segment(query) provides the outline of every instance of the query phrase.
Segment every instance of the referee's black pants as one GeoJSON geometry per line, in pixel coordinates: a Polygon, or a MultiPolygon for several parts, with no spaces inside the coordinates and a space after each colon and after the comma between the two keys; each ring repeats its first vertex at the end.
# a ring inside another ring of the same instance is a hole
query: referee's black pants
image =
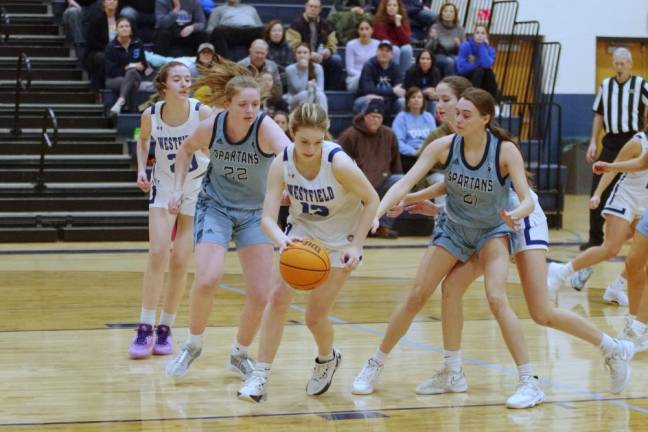
{"type": "MultiPolygon", "coordinates": [[[[614,179],[602,193],[599,207],[590,211],[589,244],[601,244],[603,241],[603,226],[604,220],[601,214],[610,194],[621,175],[617,174],[614,179]]],[[[609,133],[604,136],[603,141],[603,147],[601,153],[598,158],[599,161],[612,162],[617,156],[621,148],[633,137],[636,132],[614,134],[609,133]]],[[[596,189],[602,176],[594,174],[592,184],[590,197],[596,189]]]]}

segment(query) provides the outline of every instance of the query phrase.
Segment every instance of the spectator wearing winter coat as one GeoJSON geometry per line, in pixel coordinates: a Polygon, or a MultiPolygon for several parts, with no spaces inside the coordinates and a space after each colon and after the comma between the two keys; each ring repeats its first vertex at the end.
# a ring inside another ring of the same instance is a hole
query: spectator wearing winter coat
{"type": "Polygon", "coordinates": [[[393,60],[398,68],[401,80],[411,66],[413,61],[413,49],[411,43],[411,29],[409,20],[403,3],[399,0],[381,0],[373,20],[374,28],[374,37],[379,40],[389,40],[393,46],[393,60]]]}
{"type": "Polygon", "coordinates": [[[497,102],[499,93],[495,75],[492,69],[496,56],[495,49],[488,44],[488,34],[485,25],[477,25],[474,30],[473,37],[463,42],[460,46],[456,64],[457,73],[471,80],[473,86],[488,91],[494,98],[497,102]]]}

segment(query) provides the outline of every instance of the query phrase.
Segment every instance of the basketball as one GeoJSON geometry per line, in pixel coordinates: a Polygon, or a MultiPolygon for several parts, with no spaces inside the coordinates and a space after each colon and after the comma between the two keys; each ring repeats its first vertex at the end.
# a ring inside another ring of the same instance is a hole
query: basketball
{"type": "Polygon", "coordinates": [[[320,287],[326,280],[330,270],[330,260],[325,247],[318,242],[310,240],[296,242],[284,249],[280,256],[280,272],[282,277],[291,287],[301,290],[310,290],[320,287]]]}

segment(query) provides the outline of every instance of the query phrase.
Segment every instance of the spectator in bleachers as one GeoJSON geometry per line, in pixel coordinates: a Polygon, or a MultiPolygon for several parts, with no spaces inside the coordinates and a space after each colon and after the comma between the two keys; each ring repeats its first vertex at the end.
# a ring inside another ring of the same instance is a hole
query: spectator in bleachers
{"type": "MultiPolygon", "coordinates": [[[[398,141],[392,129],[383,125],[384,111],[383,101],[379,99],[373,99],[368,105],[364,113],[355,117],[352,125],[341,133],[338,142],[346,152],[357,164],[381,197],[402,177],[402,169],[398,141]]],[[[399,234],[391,229],[395,219],[385,216],[380,221],[380,225],[374,236],[384,238],[396,238],[399,234]]]]}
{"type": "Polygon", "coordinates": [[[299,105],[307,102],[320,104],[325,111],[328,112],[328,104],[326,96],[324,92],[324,72],[322,66],[311,59],[311,54],[309,46],[305,43],[301,43],[295,50],[296,63],[290,65],[286,68],[287,86],[287,92],[284,97],[289,106],[290,112],[299,105]]]}
{"type": "Polygon", "coordinates": [[[207,39],[204,33],[205,25],[205,16],[198,0],[156,0],[155,6],[156,24],[156,33],[155,38],[156,52],[165,55],[179,56],[186,55],[193,55],[200,44],[207,39]]]}
{"type": "Polygon", "coordinates": [[[327,18],[327,21],[334,31],[339,45],[343,45],[352,39],[357,36],[357,28],[360,21],[367,19],[371,20],[371,16],[367,11],[367,0],[334,0],[332,8],[327,18]]]}
{"type": "Polygon", "coordinates": [[[400,0],[382,0],[373,19],[374,29],[374,37],[379,40],[390,40],[393,46],[393,60],[398,68],[400,79],[402,79],[411,66],[413,61],[413,49],[411,43],[411,30],[409,20],[403,4],[400,0]]]}
{"type": "Polygon", "coordinates": [[[272,116],[272,117],[275,122],[284,132],[292,141],[292,137],[290,136],[289,127],[289,121],[287,112],[283,111],[276,111],[272,116]]]}
{"type": "Polygon", "coordinates": [[[249,56],[238,62],[238,64],[258,73],[268,72],[268,73],[272,74],[274,82],[274,94],[282,94],[282,85],[277,64],[271,60],[267,60],[268,50],[268,44],[262,39],[256,39],[251,43],[249,50],[249,56]]]}
{"type": "Polygon", "coordinates": [[[475,26],[473,37],[469,38],[460,45],[459,52],[456,62],[457,73],[471,80],[473,86],[485,90],[491,94],[497,102],[499,99],[499,93],[495,75],[492,69],[496,55],[495,49],[489,45],[486,25],[479,25],[475,26]]]}
{"type": "Polygon", "coordinates": [[[370,19],[362,18],[357,26],[357,38],[352,40],[347,43],[345,51],[345,63],[347,76],[346,81],[348,91],[355,92],[358,90],[358,85],[363,66],[368,60],[376,55],[379,41],[372,38],[373,32],[373,27],[370,19]]]}
{"type": "Polygon", "coordinates": [[[279,67],[281,72],[290,64],[294,63],[294,51],[287,42],[285,38],[285,31],[281,20],[276,19],[271,21],[267,24],[262,38],[268,43],[268,58],[276,63],[279,67]]]}
{"type": "Polygon", "coordinates": [[[215,1],[213,0],[200,0],[200,3],[204,13],[206,17],[210,15],[215,7],[215,1]]]}
{"type": "Polygon", "coordinates": [[[423,93],[426,102],[425,106],[428,112],[434,114],[436,94],[435,88],[441,79],[441,75],[434,63],[434,59],[428,51],[423,50],[417,55],[415,63],[411,69],[406,74],[403,84],[404,89],[407,91],[413,87],[418,87],[423,93]]]}
{"type": "Polygon", "coordinates": [[[84,56],[83,63],[88,73],[94,89],[99,89],[104,88],[105,82],[105,59],[104,61],[105,50],[108,44],[117,34],[117,23],[119,3],[118,0],[101,0],[99,7],[89,7],[87,18],[84,25],[84,32],[86,43],[86,50],[84,56]]]}
{"type": "Polygon", "coordinates": [[[209,18],[206,31],[209,35],[210,41],[214,44],[217,53],[230,59],[234,58],[233,46],[242,46],[246,47],[250,46],[253,41],[263,38],[263,33],[264,29],[263,24],[254,6],[241,4],[241,0],[227,0],[226,4],[214,8],[209,18]]]}
{"type": "Polygon", "coordinates": [[[123,6],[119,14],[121,16],[128,17],[133,27],[133,32],[140,39],[147,42],[153,42],[153,33],[155,26],[155,2],[148,0],[121,0],[120,4],[123,6]]]}
{"type": "Polygon", "coordinates": [[[67,0],[67,7],[64,12],[62,17],[62,21],[67,39],[72,42],[75,49],[75,53],[78,58],[82,58],[85,45],[85,41],[83,25],[83,16],[88,12],[88,8],[94,4],[97,0],[67,0]]]}
{"type": "Polygon", "coordinates": [[[284,100],[282,94],[276,92],[274,81],[272,74],[268,72],[263,72],[261,75],[261,80],[264,92],[265,92],[269,95],[263,100],[262,107],[263,112],[271,116],[277,111],[288,111],[288,105],[284,100]]]}
{"type": "Polygon", "coordinates": [[[455,62],[459,47],[465,39],[465,31],[458,21],[458,11],[456,6],[451,3],[447,3],[442,6],[440,13],[439,20],[429,28],[429,38],[424,48],[435,56],[435,62],[444,77],[455,74],[455,62]]]}
{"type": "Polygon", "coordinates": [[[436,20],[436,15],[429,7],[425,6],[423,0],[402,0],[406,10],[407,15],[409,18],[411,23],[413,38],[416,35],[419,39],[422,34],[423,40],[428,33],[429,28],[436,20]]]}
{"type": "Polygon", "coordinates": [[[192,78],[197,78],[201,74],[207,71],[216,64],[220,63],[220,58],[216,52],[214,46],[210,43],[206,42],[199,45],[194,62],[188,66],[191,73],[192,78]]]}
{"type": "Polygon", "coordinates": [[[323,66],[325,74],[325,88],[328,90],[345,90],[345,83],[342,60],[337,52],[337,41],[335,32],[325,21],[320,18],[321,8],[321,0],[307,0],[304,14],[295,19],[286,33],[286,39],[290,46],[294,49],[302,42],[308,44],[311,51],[311,57],[316,63],[320,63],[323,66]]]}
{"type": "Polygon", "coordinates": [[[353,109],[355,113],[364,112],[371,101],[375,99],[381,99],[383,102],[383,115],[394,116],[400,109],[398,98],[405,96],[405,91],[400,84],[401,82],[399,72],[392,60],[393,53],[391,41],[386,40],[379,42],[376,56],[372,58],[363,66],[358,88],[357,96],[354,102],[353,109]]]}
{"type": "Polygon", "coordinates": [[[417,159],[417,153],[419,149],[431,130],[436,129],[436,123],[434,117],[429,112],[425,111],[425,97],[422,90],[417,87],[410,87],[407,91],[405,98],[405,106],[404,111],[399,112],[392,124],[392,128],[398,140],[399,148],[403,170],[406,172],[413,166],[417,159]]]}
{"type": "Polygon", "coordinates": [[[126,104],[131,112],[136,112],[136,99],[143,73],[146,67],[146,60],[143,47],[140,41],[134,38],[129,18],[121,17],[117,21],[117,36],[110,41],[105,51],[106,85],[108,89],[119,92],[119,97],[109,111],[117,116],[121,111],[126,104]]]}

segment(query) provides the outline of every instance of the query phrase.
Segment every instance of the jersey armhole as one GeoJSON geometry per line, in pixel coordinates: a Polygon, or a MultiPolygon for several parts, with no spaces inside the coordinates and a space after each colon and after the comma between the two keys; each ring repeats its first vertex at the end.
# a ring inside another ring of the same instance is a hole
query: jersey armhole
{"type": "Polygon", "coordinates": [[[496,146],[495,160],[496,162],[496,172],[498,179],[498,180],[502,186],[504,185],[506,180],[509,176],[502,177],[501,173],[500,162],[500,152],[502,144],[502,140],[498,139],[496,146]]]}
{"type": "Polygon", "coordinates": [[[219,121],[221,114],[225,111],[220,111],[216,116],[214,120],[214,124],[212,129],[212,133],[209,145],[209,149],[211,150],[213,145],[216,134],[219,121]]]}
{"type": "Polygon", "coordinates": [[[259,119],[258,119],[256,124],[255,139],[256,146],[260,154],[267,158],[271,158],[275,157],[275,154],[271,153],[269,154],[264,152],[261,148],[259,140],[259,132],[263,121],[266,117],[266,113],[260,113],[259,119]]]}
{"type": "Polygon", "coordinates": [[[440,164],[439,168],[443,170],[447,168],[452,159],[455,145],[458,135],[455,134],[455,135],[452,140],[446,161],[444,163],[440,164]]]}

